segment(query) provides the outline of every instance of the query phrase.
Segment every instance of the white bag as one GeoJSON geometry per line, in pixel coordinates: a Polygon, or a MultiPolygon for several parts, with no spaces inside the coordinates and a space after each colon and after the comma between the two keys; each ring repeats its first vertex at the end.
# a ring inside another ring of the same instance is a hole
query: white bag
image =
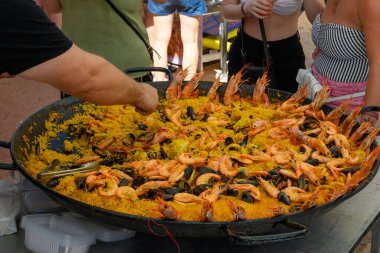
{"type": "MultiPolygon", "coordinates": [[[[322,88],[322,84],[318,82],[318,81],[313,75],[311,69],[299,69],[298,74],[297,72],[296,80],[298,83],[298,88],[300,88],[304,86],[304,85],[308,83],[309,84],[307,89],[309,92],[308,98],[312,99],[313,100],[315,96],[322,88]]],[[[326,102],[327,103],[335,101],[344,100],[357,97],[364,96],[366,92],[356,92],[356,93],[345,95],[340,96],[327,99],[326,102]]]]}
{"type": "Polygon", "coordinates": [[[299,69],[298,74],[297,72],[296,80],[298,83],[298,88],[300,88],[304,86],[306,84],[308,84],[308,88],[307,89],[309,92],[308,98],[313,100],[315,96],[322,88],[322,86],[313,75],[311,69],[299,69]]]}

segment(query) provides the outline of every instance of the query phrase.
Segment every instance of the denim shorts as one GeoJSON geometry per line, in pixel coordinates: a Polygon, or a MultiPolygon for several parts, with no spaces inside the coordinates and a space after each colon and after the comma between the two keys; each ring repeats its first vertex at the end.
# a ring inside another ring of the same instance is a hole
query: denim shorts
{"type": "Polygon", "coordinates": [[[168,0],[166,3],[162,4],[158,4],[156,3],[152,0],[148,0],[148,10],[154,14],[157,15],[162,16],[171,14],[177,11],[177,12],[186,16],[197,16],[203,14],[205,14],[207,10],[206,5],[204,0],[168,0]]]}

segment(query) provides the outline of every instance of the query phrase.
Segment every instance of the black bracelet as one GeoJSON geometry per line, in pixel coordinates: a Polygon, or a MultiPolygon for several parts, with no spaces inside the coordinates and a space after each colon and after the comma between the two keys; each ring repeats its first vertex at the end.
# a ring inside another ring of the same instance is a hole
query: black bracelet
{"type": "Polygon", "coordinates": [[[244,11],[244,7],[245,3],[244,1],[241,5],[241,12],[245,18],[245,16],[247,16],[246,12],[244,11]]]}

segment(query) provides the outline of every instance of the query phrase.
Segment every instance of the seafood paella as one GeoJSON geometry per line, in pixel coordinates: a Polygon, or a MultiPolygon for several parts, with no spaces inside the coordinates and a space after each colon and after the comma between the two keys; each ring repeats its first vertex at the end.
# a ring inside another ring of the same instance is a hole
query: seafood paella
{"type": "Polygon", "coordinates": [[[355,124],[361,108],[357,108],[348,115],[343,115],[350,102],[350,100],[325,115],[321,109],[330,91],[325,85],[312,102],[306,104],[307,86],[302,87],[285,102],[270,102],[266,93],[269,81],[266,74],[258,80],[251,96],[243,98],[239,95],[242,71],[233,76],[227,85],[224,95],[220,100],[217,90],[223,85],[216,79],[206,96],[198,96],[197,84],[202,76],[201,72],[185,85],[181,84],[188,71],[183,70],[173,80],[166,91],[166,99],[162,99],[160,109],[148,116],[139,115],[132,106],[99,106],[84,102],[72,118],[61,122],[59,113],[51,113],[45,124],[47,131],[31,141],[25,136],[24,141],[35,148],[23,165],[31,175],[61,194],[94,206],[123,213],[154,218],[200,221],[232,221],[273,217],[299,211],[330,202],[352,190],[369,175],[380,152],[380,147],[373,148],[372,144],[380,128],[372,126],[369,122],[355,124]],[[52,148],[52,140],[62,138],[63,148],[52,148]]]}

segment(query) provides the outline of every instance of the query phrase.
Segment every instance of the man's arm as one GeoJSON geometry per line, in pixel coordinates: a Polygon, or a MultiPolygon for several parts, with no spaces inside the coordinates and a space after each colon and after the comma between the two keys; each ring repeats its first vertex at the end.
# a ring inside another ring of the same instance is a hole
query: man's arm
{"type": "Polygon", "coordinates": [[[146,113],[150,113],[155,110],[158,105],[158,99],[157,90],[148,84],[136,82],[107,61],[100,57],[86,52],[74,45],[69,50],[58,56],[31,68],[19,74],[19,76],[47,83],[66,93],[76,96],[88,101],[98,104],[108,105],[115,104],[130,104],[136,107],[139,112],[146,113]]]}

